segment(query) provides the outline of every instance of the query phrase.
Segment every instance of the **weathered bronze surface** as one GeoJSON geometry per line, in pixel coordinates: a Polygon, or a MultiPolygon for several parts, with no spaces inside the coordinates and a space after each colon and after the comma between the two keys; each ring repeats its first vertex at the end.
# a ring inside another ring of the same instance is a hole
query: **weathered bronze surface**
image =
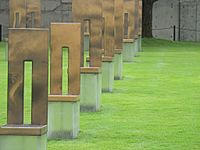
{"type": "Polygon", "coordinates": [[[114,20],[115,22],[114,17],[114,4],[115,0],[102,0],[103,8],[104,27],[104,33],[103,37],[104,43],[103,41],[104,47],[104,56],[106,56],[113,57],[114,55],[114,47],[115,43],[114,34],[114,25],[115,27],[114,20]]]}
{"type": "Polygon", "coordinates": [[[123,37],[124,33],[123,26],[123,16],[124,8],[124,4],[123,0],[115,0],[114,15],[115,13],[115,32],[114,30],[115,35],[114,33],[115,39],[115,50],[120,51],[118,50],[122,50],[123,44],[123,37]]]}
{"type": "Polygon", "coordinates": [[[9,76],[8,83],[9,83],[8,90],[8,116],[7,120],[8,124],[23,124],[24,117],[23,112],[24,107],[23,104],[23,92],[24,84],[23,86],[24,76],[24,61],[32,61],[32,99],[31,122],[32,125],[47,125],[47,113],[48,91],[48,33],[48,29],[9,29],[9,43],[8,41],[9,49],[9,59],[8,57],[9,68],[8,72],[9,76]]]}
{"type": "Polygon", "coordinates": [[[101,68],[99,67],[81,67],[81,73],[85,73],[89,74],[87,73],[92,74],[97,74],[101,73],[101,68]]]}
{"type": "Polygon", "coordinates": [[[123,42],[126,43],[133,43],[134,41],[134,39],[123,39],[123,42]]]}
{"type": "Polygon", "coordinates": [[[80,96],[76,95],[49,95],[48,100],[50,102],[67,102],[65,101],[70,102],[75,102],[80,101],[80,96]]]}
{"type": "Polygon", "coordinates": [[[135,6],[134,8],[135,4],[135,0],[124,0],[124,31],[127,31],[123,33],[125,33],[124,36],[125,39],[133,39],[135,38],[134,33],[134,16],[135,6]]]}
{"type": "Polygon", "coordinates": [[[9,0],[9,11],[10,27],[13,28],[25,28],[26,26],[26,0],[9,0]]]}
{"type": "Polygon", "coordinates": [[[29,126],[23,125],[5,125],[7,126],[2,126],[0,129],[0,135],[20,135],[27,136],[25,135],[30,136],[40,136],[46,133],[47,133],[47,127],[46,125],[42,126],[42,125],[40,126],[36,125],[38,126],[28,125],[29,126]]]}
{"type": "MultiPolygon", "coordinates": [[[[102,24],[103,26],[102,19],[102,0],[72,0],[72,11],[73,21],[81,23],[81,28],[82,34],[81,32],[82,39],[84,35],[84,22],[88,20],[89,24],[90,30],[89,28],[90,36],[90,46],[89,50],[90,60],[90,67],[101,67],[102,53],[102,24]]],[[[82,61],[81,66],[83,66],[83,58],[82,61]]],[[[82,56],[83,54],[84,50],[82,49],[82,56]]],[[[82,43],[82,47],[83,49],[83,41],[82,43]]]]}
{"type": "Polygon", "coordinates": [[[79,95],[80,93],[80,67],[81,47],[81,27],[80,23],[52,23],[51,26],[51,77],[50,82],[51,80],[51,86],[50,90],[51,95],[62,95],[62,48],[68,48],[68,57],[69,59],[65,61],[68,61],[68,94],[71,95],[79,95]]]}
{"type": "Polygon", "coordinates": [[[139,8],[138,10],[139,5],[139,1],[137,0],[135,0],[135,6],[134,4],[135,8],[135,14],[134,12],[135,16],[135,29],[134,33],[136,38],[138,37],[139,27],[139,13],[138,15],[139,11],[138,12],[139,8]]]}
{"type": "MultiPolygon", "coordinates": [[[[113,57],[107,56],[102,56],[102,62],[112,62],[113,61],[113,57]]],[[[90,62],[90,58],[88,57],[86,57],[86,62],[90,62]]],[[[115,55],[117,51],[118,53],[120,51],[121,54],[121,50],[116,50],[115,55]]],[[[95,68],[94,66],[93,68],[95,68]]]]}
{"type": "Polygon", "coordinates": [[[26,3],[27,4],[26,9],[26,14],[27,26],[28,28],[32,28],[41,27],[41,11],[40,0],[27,0],[26,3]]]}
{"type": "Polygon", "coordinates": [[[142,0],[139,0],[139,35],[142,35],[142,0]]]}
{"type": "Polygon", "coordinates": [[[113,57],[105,56],[103,58],[102,56],[102,61],[105,62],[112,62],[113,61],[113,57]]]}
{"type": "Polygon", "coordinates": [[[26,28],[40,27],[41,25],[41,15],[40,0],[9,0],[9,9],[10,27],[13,28],[26,28]]]}
{"type": "Polygon", "coordinates": [[[121,54],[122,50],[118,49],[115,49],[114,53],[115,51],[115,54],[121,54]]]}

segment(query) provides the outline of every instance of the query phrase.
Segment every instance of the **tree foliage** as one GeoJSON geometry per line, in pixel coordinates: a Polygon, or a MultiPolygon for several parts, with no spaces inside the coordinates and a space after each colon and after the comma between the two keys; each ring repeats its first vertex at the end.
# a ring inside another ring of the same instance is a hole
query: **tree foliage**
{"type": "Polygon", "coordinates": [[[143,31],[143,37],[152,37],[152,15],[153,3],[157,1],[158,0],[143,0],[143,25],[142,23],[143,31]]]}

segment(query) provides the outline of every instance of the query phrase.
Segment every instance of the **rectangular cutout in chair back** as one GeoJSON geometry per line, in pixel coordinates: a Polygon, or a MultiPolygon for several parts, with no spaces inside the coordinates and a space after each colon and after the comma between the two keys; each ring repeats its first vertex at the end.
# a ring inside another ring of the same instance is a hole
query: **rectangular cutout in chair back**
{"type": "Polygon", "coordinates": [[[32,61],[24,61],[24,77],[23,75],[24,79],[23,81],[24,87],[23,97],[24,101],[24,124],[31,124],[31,114],[32,98],[32,61]]]}
{"type": "Polygon", "coordinates": [[[63,95],[67,95],[68,93],[68,80],[69,82],[68,70],[69,66],[68,68],[69,63],[68,54],[68,48],[62,48],[62,93],[63,95]]]}
{"type": "Polygon", "coordinates": [[[15,28],[19,28],[20,26],[20,16],[19,12],[16,12],[15,15],[15,28]]]}
{"type": "Polygon", "coordinates": [[[89,34],[90,32],[90,20],[86,19],[85,21],[84,19],[84,33],[89,34]]]}
{"type": "Polygon", "coordinates": [[[128,30],[129,18],[129,14],[128,13],[124,13],[124,35],[126,39],[128,36],[128,30]]]}
{"type": "Polygon", "coordinates": [[[31,12],[31,27],[34,28],[35,26],[35,12],[31,12]]]}
{"type": "Polygon", "coordinates": [[[0,43],[2,41],[3,37],[3,27],[1,23],[0,25],[0,43]]]}

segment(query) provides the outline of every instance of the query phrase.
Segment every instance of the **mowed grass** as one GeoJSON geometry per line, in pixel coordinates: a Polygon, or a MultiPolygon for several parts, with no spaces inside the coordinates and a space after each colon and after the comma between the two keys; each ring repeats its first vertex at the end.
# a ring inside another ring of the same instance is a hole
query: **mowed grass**
{"type": "MultiPolygon", "coordinates": [[[[200,44],[188,42],[171,42],[162,40],[148,39],[144,39],[143,48],[144,52],[140,53],[140,57],[137,57],[133,63],[124,63],[124,79],[120,81],[115,81],[113,93],[105,93],[102,97],[102,108],[101,112],[93,113],[81,113],[80,123],[81,129],[80,133],[77,139],[73,140],[52,140],[48,141],[48,150],[66,150],[70,149],[75,150],[159,150],[200,150],[200,44]]],[[[0,124],[6,124],[6,103],[7,63],[4,58],[5,54],[5,43],[0,43],[0,124]]]]}

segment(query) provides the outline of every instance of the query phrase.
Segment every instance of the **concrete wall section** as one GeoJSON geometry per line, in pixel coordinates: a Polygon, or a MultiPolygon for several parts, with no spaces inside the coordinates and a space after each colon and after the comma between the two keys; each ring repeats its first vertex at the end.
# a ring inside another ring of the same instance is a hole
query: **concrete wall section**
{"type": "MultiPolygon", "coordinates": [[[[178,1],[176,0],[160,0],[156,2],[155,2],[153,6],[153,12],[152,29],[153,37],[158,38],[169,40],[173,40],[174,36],[174,31],[173,27],[176,26],[177,28],[178,24],[178,1]]],[[[178,31],[176,31],[176,40],[178,37],[178,31]]]]}
{"type": "Polygon", "coordinates": [[[186,1],[186,0],[181,3],[181,20],[180,18],[181,24],[181,32],[180,36],[181,40],[190,41],[199,41],[199,34],[200,32],[196,31],[199,29],[200,22],[199,18],[200,19],[198,14],[200,14],[200,6],[198,1],[194,0],[186,1]]]}
{"type": "Polygon", "coordinates": [[[153,36],[156,38],[162,39],[173,40],[174,31],[173,28],[174,24],[176,27],[176,39],[177,41],[179,36],[178,32],[180,31],[180,40],[185,41],[200,41],[200,0],[159,0],[153,4],[153,21],[152,26],[153,36]],[[180,24],[180,29],[179,27],[180,24]]]}
{"type": "Polygon", "coordinates": [[[71,0],[41,0],[42,18],[42,27],[49,27],[50,23],[53,22],[68,22],[72,20],[71,17],[71,13],[72,9],[71,0]]]}

